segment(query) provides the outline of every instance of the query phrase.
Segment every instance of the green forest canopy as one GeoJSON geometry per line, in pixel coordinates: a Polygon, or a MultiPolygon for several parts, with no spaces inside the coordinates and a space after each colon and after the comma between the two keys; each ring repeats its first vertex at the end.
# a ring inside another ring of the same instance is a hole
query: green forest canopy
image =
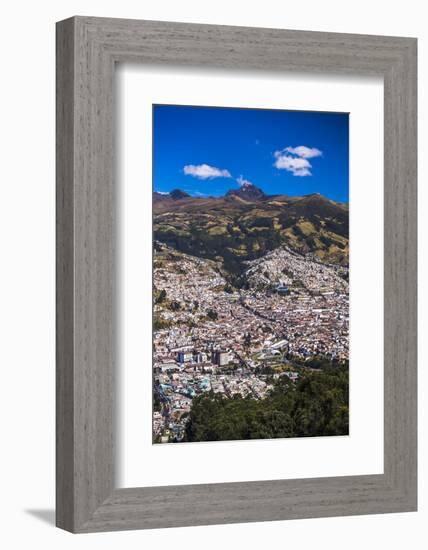
{"type": "Polygon", "coordinates": [[[349,435],[349,371],[348,366],[330,368],[317,372],[302,372],[298,381],[294,383],[285,375],[275,381],[273,390],[266,399],[257,400],[250,397],[242,398],[239,394],[230,399],[211,392],[194,399],[186,428],[185,441],[207,441],[236,440],[337,435],[349,435]]]}

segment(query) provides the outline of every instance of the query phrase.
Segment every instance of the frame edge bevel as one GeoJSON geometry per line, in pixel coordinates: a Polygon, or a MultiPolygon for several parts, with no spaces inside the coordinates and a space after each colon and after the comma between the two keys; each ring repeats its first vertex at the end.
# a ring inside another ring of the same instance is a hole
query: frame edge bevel
{"type": "Polygon", "coordinates": [[[56,398],[56,526],[69,531],[74,531],[74,368],[74,186],[74,103],[75,19],[71,18],[57,23],[56,30],[56,219],[56,398]]]}

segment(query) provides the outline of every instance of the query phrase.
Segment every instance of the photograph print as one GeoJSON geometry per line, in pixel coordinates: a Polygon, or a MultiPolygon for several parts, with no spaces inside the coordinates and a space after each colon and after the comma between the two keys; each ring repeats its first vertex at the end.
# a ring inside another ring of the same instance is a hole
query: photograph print
{"type": "Polygon", "coordinates": [[[332,436],[349,435],[349,114],[344,113],[166,105],[153,105],[153,444],[332,436]]]}

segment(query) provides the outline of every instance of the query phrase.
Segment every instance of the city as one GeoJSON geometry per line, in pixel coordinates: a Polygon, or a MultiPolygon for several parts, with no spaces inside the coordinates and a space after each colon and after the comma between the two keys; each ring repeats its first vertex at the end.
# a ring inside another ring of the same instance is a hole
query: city
{"type": "Polygon", "coordinates": [[[231,398],[238,394],[243,398],[262,400],[268,396],[274,380],[285,376],[292,382],[298,381],[300,368],[310,358],[322,356],[341,363],[349,359],[349,300],[348,267],[322,263],[312,254],[302,255],[283,245],[255,260],[245,262],[246,288],[236,289],[229,284],[219,262],[184,254],[160,242],[154,242],[154,392],[153,439],[155,443],[179,442],[184,440],[186,424],[193,400],[198,396],[211,392],[231,398]]]}

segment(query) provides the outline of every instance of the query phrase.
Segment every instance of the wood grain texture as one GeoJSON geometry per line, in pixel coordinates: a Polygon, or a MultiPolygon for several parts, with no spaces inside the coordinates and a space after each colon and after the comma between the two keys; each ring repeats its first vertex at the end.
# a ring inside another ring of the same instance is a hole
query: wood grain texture
{"type": "Polygon", "coordinates": [[[83,532],[274,520],[295,518],[410,511],[417,509],[416,382],[416,39],[407,38],[355,35],[159,22],[76,17],[57,24],[57,525],[72,532],[83,532]],[[383,75],[385,92],[385,260],[385,312],[384,475],[124,489],[114,488],[115,252],[115,215],[113,102],[115,61],[147,64],[180,65],[238,71],[300,71],[383,75]]]}
{"type": "Polygon", "coordinates": [[[56,84],[57,103],[56,116],[56,297],[56,474],[56,521],[58,526],[72,531],[74,524],[74,439],[73,434],[74,412],[74,351],[73,347],[74,321],[73,303],[74,289],[73,271],[74,261],[74,244],[73,240],[74,214],[73,208],[74,198],[74,103],[74,22],[58,25],[56,48],[57,63],[56,84]]]}

